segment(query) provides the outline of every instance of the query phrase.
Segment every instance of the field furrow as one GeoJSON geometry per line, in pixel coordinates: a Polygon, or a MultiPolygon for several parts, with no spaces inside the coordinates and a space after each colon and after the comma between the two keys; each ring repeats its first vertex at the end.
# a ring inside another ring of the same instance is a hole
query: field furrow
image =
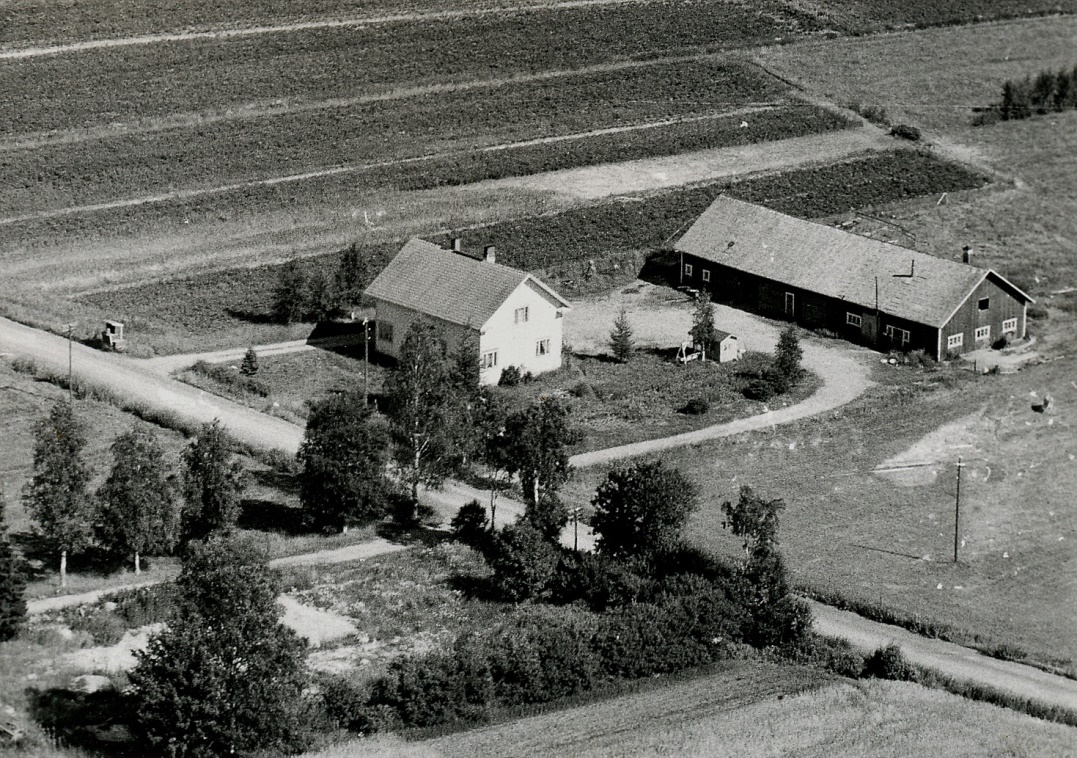
{"type": "Polygon", "coordinates": [[[661,57],[695,51],[716,50],[796,33],[801,22],[720,2],[700,3],[672,0],[663,3],[598,6],[490,16],[477,23],[413,22],[356,28],[315,29],[284,35],[168,43],[148,47],[100,50],[89,56],[58,56],[0,62],[0,136],[79,128],[183,113],[220,111],[250,103],[274,101],[299,102],[351,97],[418,85],[504,77],[520,73],[585,67],[603,62],[661,57]]]}

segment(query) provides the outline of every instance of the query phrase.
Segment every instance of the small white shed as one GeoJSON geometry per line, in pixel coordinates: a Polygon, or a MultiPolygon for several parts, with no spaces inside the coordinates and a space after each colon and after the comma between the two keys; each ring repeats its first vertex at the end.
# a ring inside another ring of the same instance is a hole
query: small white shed
{"type": "Polygon", "coordinates": [[[736,336],[730,333],[719,330],[716,330],[719,347],[718,356],[708,356],[720,363],[724,363],[734,361],[738,359],[740,355],[738,342],[736,336]]]}

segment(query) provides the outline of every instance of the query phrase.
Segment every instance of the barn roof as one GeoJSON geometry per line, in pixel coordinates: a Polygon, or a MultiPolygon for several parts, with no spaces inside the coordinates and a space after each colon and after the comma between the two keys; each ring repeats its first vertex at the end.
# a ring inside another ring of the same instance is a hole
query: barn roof
{"type": "Polygon", "coordinates": [[[793,217],[726,196],[719,196],[675,245],[677,250],[764,278],[868,308],[875,308],[876,277],[878,282],[878,307],[882,312],[918,323],[940,328],[984,278],[991,277],[1021,300],[1031,302],[1031,298],[996,272],[945,259],[793,217]]]}
{"type": "Polygon", "coordinates": [[[424,240],[413,238],[406,243],[401,250],[366,289],[366,295],[455,324],[480,328],[518,287],[526,283],[559,308],[570,308],[569,304],[547,286],[529,274],[500,264],[479,260],[466,255],[445,249],[424,240]]]}

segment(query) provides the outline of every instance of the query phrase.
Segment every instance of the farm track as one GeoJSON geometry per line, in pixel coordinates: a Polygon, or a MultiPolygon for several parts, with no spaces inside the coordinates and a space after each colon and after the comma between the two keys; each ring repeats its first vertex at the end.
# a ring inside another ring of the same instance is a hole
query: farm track
{"type": "Polygon", "coordinates": [[[0,60],[21,60],[38,57],[80,53],[105,49],[210,40],[217,40],[327,29],[339,29],[407,22],[461,20],[486,16],[547,10],[557,10],[609,5],[647,4],[656,0],[564,0],[563,2],[527,4],[502,7],[422,12],[303,21],[285,24],[213,29],[90,40],[71,43],[0,50],[0,60]]]}
{"type": "Polygon", "coordinates": [[[329,168],[209,187],[168,192],[24,214],[0,219],[0,227],[67,216],[193,199],[236,192],[258,187],[271,187],[322,178],[425,163],[455,157],[504,151],[517,148],[577,141],[602,136],[638,132],[681,124],[695,123],[774,110],[775,105],[761,104],[755,106],[699,116],[666,119],[627,126],[612,127],[575,133],[486,146],[473,150],[459,150],[388,161],[337,166],[329,168]]]}
{"type": "MultiPolygon", "coordinates": [[[[78,144],[117,137],[157,133],[205,126],[223,122],[244,121],[333,110],[342,110],[370,104],[553,81],[591,75],[704,62],[716,63],[734,60],[729,52],[668,56],[656,59],[609,62],[575,68],[516,74],[511,76],[394,88],[343,98],[331,98],[314,101],[278,99],[246,103],[225,109],[173,114],[89,127],[18,134],[0,138],[0,152],[14,152],[52,146],[78,144]]],[[[777,105],[773,100],[763,103],[747,103],[746,106],[777,105]]]]}

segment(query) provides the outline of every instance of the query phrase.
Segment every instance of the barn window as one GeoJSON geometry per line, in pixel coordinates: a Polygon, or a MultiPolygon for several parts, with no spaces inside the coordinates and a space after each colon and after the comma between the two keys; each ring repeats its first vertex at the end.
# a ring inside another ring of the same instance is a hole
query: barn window
{"type": "Polygon", "coordinates": [[[684,275],[690,278],[693,274],[693,268],[692,264],[684,263],[684,275]]]}
{"type": "Polygon", "coordinates": [[[975,339],[978,341],[982,340],[986,340],[990,338],[991,327],[988,325],[986,326],[978,327],[975,331],[975,339]]]}
{"type": "Polygon", "coordinates": [[[889,337],[892,341],[897,342],[902,346],[908,344],[910,341],[910,332],[904,329],[898,328],[892,325],[889,325],[884,328],[884,336],[889,337]]]}
{"type": "Polygon", "coordinates": [[[393,324],[388,322],[378,322],[378,339],[384,342],[391,343],[393,342],[393,324]]]}
{"type": "Polygon", "coordinates": [[[494,351],[489,351],[482,354],[480,358],[480,369],[487,369],[497,367],[497,350],[494,351]]]}
{"type": "Polygon", "coordinates": [[[854,313],[848,312],[846,316],[846,323],[853,326],[858,327],[862,326],[862,316],[854,313]]]}
{"type": "Polygon", "coordinates": [[[701,277],[703,282],[710,282],[710,270],[704,269],[701,273],[701,277]]]}
{"type": "Polygon", "coordinates": [[[958,333],[947,336],[947,348],[957,348],[963,346],[963,333],[958,333]]]}
{"type": "Polygon", "coordinates": [[[541,356],[549,354],[550,350],[550,339],[544,339],[537,341],[536,346],[536,355],[541,356]]]}
{"type": "Polygon", "coordinates": [[[525,306],[520,308],[516,308],[514,317],[517,324],[527,322],[529,317],[529,306],[525,306]]]}
{"type": "Polygon", "coordinates": [[[978,310],[983,311],[989,310],[990,306],[990,298],[982,298],[978,300],[978,310]]]}
{"type": "Polygon", "coordinates": [[[1011,333],[1016,333],[1017,329],[1017,318],[1010,318],[1012,319],[1007,319],[1002,322],[1002,334],[1011,333]]]}

